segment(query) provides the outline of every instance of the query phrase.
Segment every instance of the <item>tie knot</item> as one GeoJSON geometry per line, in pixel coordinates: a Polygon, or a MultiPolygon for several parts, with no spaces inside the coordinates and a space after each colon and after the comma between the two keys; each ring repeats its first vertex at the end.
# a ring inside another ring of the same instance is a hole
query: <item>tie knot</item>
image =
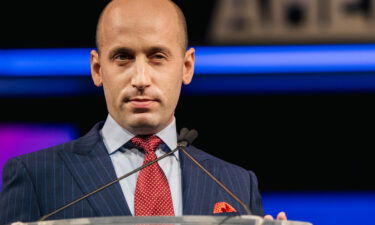
{"type": "Polygon", "coordinates": [[[131,142],[137,147],[142,149],[147,153],[155,152],[155,151],[157,148],[162,142],[162,140],[158,137],[154,135],[149,135],[145,136],[137,136],[131,139],[131,142]]]}

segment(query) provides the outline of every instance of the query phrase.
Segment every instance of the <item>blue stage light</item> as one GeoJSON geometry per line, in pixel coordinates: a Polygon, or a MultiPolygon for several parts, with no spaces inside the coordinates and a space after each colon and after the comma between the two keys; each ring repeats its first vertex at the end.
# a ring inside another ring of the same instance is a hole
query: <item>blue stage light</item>
{"type": "Polygon", "coordinates": [[[332,72],[375,71],[375,45],[321,45],[317,46],[311,45],[303,46],[289,46],[237,47],[198,47],[196,59],[196,72],[199,74],[252,74],[275,73],[300,73],[323,72],[332,72]]]}
{"type": "Polygon", "coordinates": [[[364,225],[368,225],[373,224],[373,216],[375,213],[374,201],[375,203],[375,192],[350,192],[326,191],[316,192],[291,191],[289,192],[268,192],[262,193],[265,213],[273,215],[275,217],[279,211],[283,211],[287,213],[288,219],[292,220],[307,221],[317,225],[330,225],[334,224],[347,225],[359,224],[364,225]]]}
{"type": "Polygon", "coordinates": [[[90,74],[90,49],[13,49],[9,50],[0,50],[0,75],[7,76],[69,76],[86,75],[90,74]]]}
{"type": "MultiPolygon", "coordinates": [[[[323,72],[344,72],[375,71],[375,45],[371,44],[356,45],[313,45],[291,46],[265,46],[223,47],[196,47],[196,74],[252,74],[275,73],[300,73],[323,72]]],[[[0,50],[0,74],[8,76],[55,76],[86,75],[90,74],[89,59],[90,49],[14,49],[12,50],[0,50]]]]}
{"type": "MultiPolygon", "coordinates": [[[[310,93],[319,92],[375,92],[375,44],[358,44],[356,45],[317,45],[283,46],[196,47],[196,58],[195,77],[192,84],[183,89],[185,94],[269,94],[306,92],[310,93]]],[[[90,48],[84,49],[18,49],[0,50],[0,96],[68,95],[97,94],[99,90],[92,85],[89,77],[90,71],[90,48]]]]}

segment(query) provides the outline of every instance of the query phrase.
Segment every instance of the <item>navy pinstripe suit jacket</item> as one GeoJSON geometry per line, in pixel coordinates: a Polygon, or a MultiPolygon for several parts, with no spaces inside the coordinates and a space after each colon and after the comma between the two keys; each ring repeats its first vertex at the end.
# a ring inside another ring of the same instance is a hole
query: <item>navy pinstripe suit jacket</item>
{"type": "MultiPolygon", "coordinates": [[[[36,221],[41,217],[99,187],[117,178],[112,163],[99,132],[103,124],[102,122],[95,125],[89,133],[79,139],[57,146],[11,159],[3,169],[3,187],[0,197],[0,224],[5,224],[16,221],[36,221]]],[[[182,171],[183,201],[183,215],[212,215],[215,202],[227,202],[236,209],[237,213],[245,214],[244,209],[205,174],[188,158],[184,154],[180,154],[182,171]]],[[[253,214],[263,215],[262,201],[257,186],[257,180],[253,172],[244,169],[216,158],[190,145],[187,150],[211,172],[248,205],[253,214]]],[[[119,184],[117,183],[104,190],[49,218],[50,219],[109,216],[131,215],[119,184]]]]}

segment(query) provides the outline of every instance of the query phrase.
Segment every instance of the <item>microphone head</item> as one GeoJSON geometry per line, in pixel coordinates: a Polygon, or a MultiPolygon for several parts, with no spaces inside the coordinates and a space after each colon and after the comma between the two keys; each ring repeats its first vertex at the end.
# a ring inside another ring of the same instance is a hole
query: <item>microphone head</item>
{"type": "Polygon", "coordinates": [[[193,129],[189,131],[186,136],[186,139],[189,144],[190,146],[197,137],[198,135],[198,132],[194,129],[193,129]]]}
{"type": "Polygon", "coordinates": [[[182,128],[180,131],[180,133],[178,137],[178,141],[180,142],[181,141],[185,141],[187,133],[189,132],[189,129],[187,128],[182,128]]]}
{"type": "Polygon", "coordinates": [[[182,128],[179,135],[178,140],[178,142],[185,142],[183,141],[187,142],[187,146],[188,145],[192,144],[195,139],[197,138],[198,134],[199,133],[195,130],[194,129],[189,131],[187,128],[182,128]]]}

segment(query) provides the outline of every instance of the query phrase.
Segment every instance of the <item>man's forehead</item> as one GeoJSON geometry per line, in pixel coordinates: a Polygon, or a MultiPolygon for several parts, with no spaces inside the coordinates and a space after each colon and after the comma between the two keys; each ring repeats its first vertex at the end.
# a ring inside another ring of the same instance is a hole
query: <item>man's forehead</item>
{"type": "Polygon", "coordinates": [[[138,25],[136,24],[119,24],[103,28],[102,38],[103,44],[112,45],[119,45],[131,47],[138,45],[144,46],[157,45],[163,46],[178,45],[181,39],[177,32],[173,32],[173,29],[164,29],[165,26],[163,24],[151,23],[148,22],[148,24],[142,23],[138,25]]]}
{"type": "Polygon", "coordinates": [[[114,21],[119,22],[124,20],[132,22],[144,22],[150,19],[157,20],[162,20],[164,19],[168,21],[172,19],[172,21],[178,18],[178,15],[176,9],[169,0],[116,0],[112,1],[104,11],[103,16],[103,22],[107,21],[114,22],[114,21]],[[119,19],[120,21],[115,21],[119,19]]]}
{"type": "Polygon", "coordinates": [[[181,23],[181,20],[178,7],[173,4],[170,0],[115,0],[108,5],[104,11],[100,19],[97,34],[98,47],[108,44],[108,41],[111,41],[122,38],[129,40],[134,37],[147,39],[148,38],[153,38],[153,36],[175,42],[186,48],[186,33],[184,24],[181,23]]]}

